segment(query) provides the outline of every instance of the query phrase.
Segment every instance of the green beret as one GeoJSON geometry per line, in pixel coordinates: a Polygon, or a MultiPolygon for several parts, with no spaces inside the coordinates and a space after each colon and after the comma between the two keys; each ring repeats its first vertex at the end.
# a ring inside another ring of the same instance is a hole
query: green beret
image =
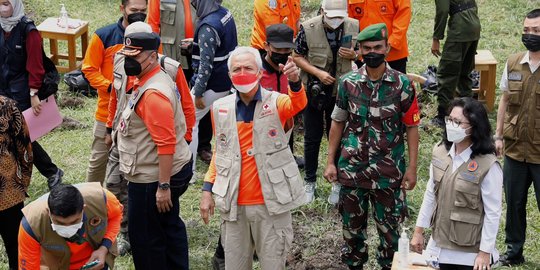
{"type": "Polygon", "coordinates": [[[385,23],[376,23],[378,24],[373,24],[367,27],[358,34],[357,40],[358,42],[365,41],[374,41],[387,40],[388,38],[388,31],[386,26],[385,23]]]}

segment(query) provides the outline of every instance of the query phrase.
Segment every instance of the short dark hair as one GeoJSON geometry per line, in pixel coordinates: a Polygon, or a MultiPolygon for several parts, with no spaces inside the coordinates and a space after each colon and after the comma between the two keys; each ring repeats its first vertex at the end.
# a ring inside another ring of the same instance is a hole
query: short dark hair
{"type": "Polygon", "coordinates": [[[82,195],[78,189],[72,185],[66,184],[58,184],[51,190],[48,199],[48,205],[50,214],[57,216],[63,217],[63,218],[72,216],[79,213],[83,210],[84,202],[82,195]]]}
{"type": "Polygon", "coordinates": [[[540,17],[540,9],[535,9],[531,11],[526,15],[526,18],[532,19],[540,17]]]}
{"type": "MultiPolygon", "coordinates": [[[[126,6],[129,2],[131,0],[121,0],[121,4],[124,6],[126,6]]],[[[148,3],[148,0],[145,0],[146,3],[148,3]]]]}
{"type": "MultiPolygon", "coordinates": [[[[487,112],[483,104],[473,98],[467,97],[462,98],[457,98],[452,101],[448,110],[448,115],[454,107],[459,107],[463,108],[463,114],[471,125],[471,135],[470,135],[472,142],[471,151],[472,149],[471,159],[479,155],[490,154],[495,154],[495,147],[492,135],[492,129],[488,117],[487,112]]],[[[447,140],[446,133],[446,128],[444,128],[443,137],[443,141],[448,151],[453,143],[447,140]]]]}

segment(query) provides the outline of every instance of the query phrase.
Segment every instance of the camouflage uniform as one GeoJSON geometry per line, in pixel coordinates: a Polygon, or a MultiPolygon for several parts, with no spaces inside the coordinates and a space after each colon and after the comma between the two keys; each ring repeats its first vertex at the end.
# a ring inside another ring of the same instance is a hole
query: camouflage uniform
{"type": "MultiPolygon", "coordinates": [[[[378,263],[384,267],[390,267],[394,252],[397,248],[399,235],[399,225],[407,215],[405,195],[399,187],[406,168],[404,156],[405,149],[404,142],[405,121],[403,116],[412,107],[415,100],[415,92],[406,76],[392,69],[387,64],[385,73],[379,81],[374,82],[369,79],[365,65],[358,70],[345,74],[340,80],[336,105],[332,118],[337,121],[347,121],[341,141],[340,152],[337,164],[338,172],[338,180],[342,185],[339,208],[343,222],[343,234],[345,242],[342,252],[342,261],[351,266],[361,266],[368,260],[367,247],[364,242],[368,236],[366,231],[369,206],[368,201],[373,206],[373,216],[376,223],[380,241],[377,254],[378,263]]],[[[418,114],[415,114],[414,123],[406,123],[411,125],[417,122],[418,114]]]]}

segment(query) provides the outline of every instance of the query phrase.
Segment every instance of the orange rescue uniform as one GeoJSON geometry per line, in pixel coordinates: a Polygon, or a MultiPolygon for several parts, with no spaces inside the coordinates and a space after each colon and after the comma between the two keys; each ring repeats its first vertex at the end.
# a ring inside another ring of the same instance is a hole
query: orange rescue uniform
{"type": "Polygon", "coordinates": [[[389,32],[389,42],[391,49],[386,59],[388,61],[393,61],[408,57],[407,31],[411,20],[412,12],[410,0],[348,0],[348,13],[349,17],[356,19],[360,22],[360,30],[364,29],[370,25],[378,23],[385,23],[389,32]]]}
{"type": "MultiPolygon", "coordinates": [[[[19,262],[24,261],[25,270],[40,270],[41,250],[41,246],[39,242],[31,236],[33,232],[28,232],[21,226],[20,226],[18,238],[19,248],[19,262]]],[[[105,191],[106,195],[107,217],[108,215],[107,228],[104,237],[114,243],[116,241],[116,237],[120,229],[120,224],[122,216],[123,207],[112,193],[108,191],[105,191]]],[[[94,251],[88,242],[81,244],[66,242],[71,252],[70,262],[70,266],[69,270],[79,270],[83,265],[87,263],[93,251],[94,251]]]]}
{"type": "Polygon", "coordinates": [[[266,41],[266,27],[270,25],[282,23],[286,24],[293,29],[295,37],[298,31],[301,8],[300,10],[300,0],[254,0],[254,25],[252,31],[251,42],[251,46],[257,49],[264,49],[264,44],[266,41]]]}

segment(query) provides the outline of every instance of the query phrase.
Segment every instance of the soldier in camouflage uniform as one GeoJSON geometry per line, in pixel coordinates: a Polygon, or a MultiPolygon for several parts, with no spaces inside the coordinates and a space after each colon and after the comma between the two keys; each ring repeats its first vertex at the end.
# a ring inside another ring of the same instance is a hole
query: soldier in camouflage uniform
{"type": "Polygon", "coordinates": [[[348,265],[350,269],[363,269],[363,265],[368,259],[368,252],[366,244],[368,211],[371,203],[373,217],[376,223],[380,243],[378,247],[377,260],[383,269],[390,269],[394,252],[397,248],[399,235],[399,225],[407,215],[405,194],[402,188],[413,189],[416,183],[416,172],[419,135],[417,125],[419,121],[419,113],[414,88],[404,74],[390,68],[384,60],[389,50],[387,29],[384,23],[370,25],[357,36],[365,65],[359,69],[348,73],[341,77],[338,87],[337,101],[333,112],[328,151],[328,161],[324,176],[331,182],[338,181],[342,186],[340,193],[339,210],[342,216],[344,244],[342,251],[342,261],[348,265]],[[410,165],[406,168],[404,154],[405,150],[404,139],[406,131],[410,165]]]}

